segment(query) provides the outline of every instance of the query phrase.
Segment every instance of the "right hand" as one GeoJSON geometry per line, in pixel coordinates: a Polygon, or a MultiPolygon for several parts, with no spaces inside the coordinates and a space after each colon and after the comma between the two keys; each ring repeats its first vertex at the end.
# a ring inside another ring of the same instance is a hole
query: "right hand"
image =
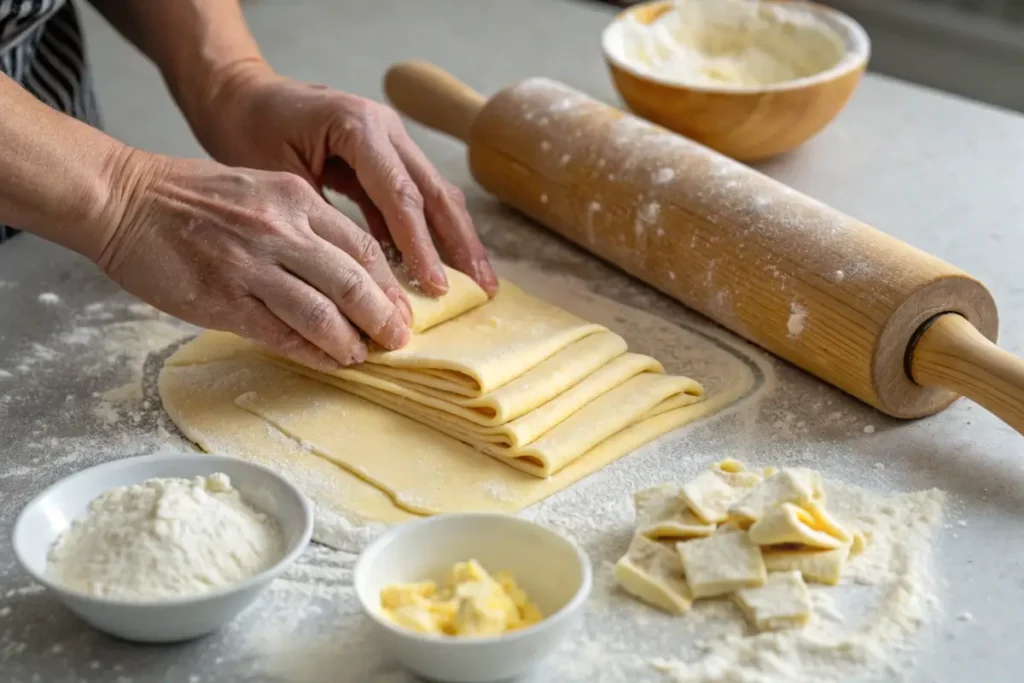
{"type": "Polygon", "coordinates": [[[105,218],[117,226],[97,261],[101,268],[125,289],[164,312],[205,328],[227,331],[261,342],[276,352],[306,366],[326,371],[364,361],[368,352],[358,330],[388,350],[402,347],[411,337],[411,309],[376,240],[327,203],[307,182],[294,174],[233,168],[210,161],[174,159],[135,151],[124,165],[117,185],[122,196],[114,198],[105,218]]]}

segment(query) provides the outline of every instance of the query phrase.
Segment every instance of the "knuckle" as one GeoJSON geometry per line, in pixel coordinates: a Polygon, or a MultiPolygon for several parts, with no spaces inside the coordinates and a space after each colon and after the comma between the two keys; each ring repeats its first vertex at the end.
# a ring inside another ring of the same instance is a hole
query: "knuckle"
{"type": "Polygon", "coordinates": [[[335,314],[334,308],[328,301],[318,301],[310,306],[305,317],[305,327],[307,332],[314,336],[324,336],[330,332],[334,324],[335,314]]]}
{"type": "Polygon", "coordinates": [[[395,197],[402,208],[410,211],[421,212],[424,210],[424,200],[420,191],[410,179],[406,178],[395,178],[392,183],[392,193],[395,197]]]}
{"type": "Polygon", "coordinates": [[[378,105],[380,115],[385,122],[393,126],[397,126],[402,127],[402,122],[401,117],[395,109],[389,106],[383,105],[378,105]]]}
{"type": "Polygon", "coordinates": [[[258,237],[284,243],[289,243],[295,240],[297,236],[296,231],[291,222],[287,220],[275,206],[268,204],[255,208],[250,215],[253,223],[252,228],[258,237]]]}
{"type": "Polygon", "coordinates": [[[336,294],[339,301],[345,304],[351,305],[356,303],[363,299],[368,293],[368,287],[365,279],[357,272],[353,270],[347,270],[339,273],[336,288],[336,294]]]}
{"type": "Polygon", "coordinates": [[[452,208],[461,208],[465,206],[465,197],[463,193],[460,189],[438,177],[434,177],[428,185],[429,199],[434,204],[452,208]]]}
{"type": "Polygon", "coordinates": [[[344,157],[351,158],[356,150],[362,147],[366,138],[368,125],[365,115],[357,110],[344,117],[339,117],[334,127],[333,137],[335,146],[344,157]]]}
{"type": "Polygon", "coordinates": [[[292,198],[306,198],[313,190],[306,181],[297,175],[292,173],[283,172],[276,174],[275,180],[280,190],[285,197],[292,198]]]}
{"type": "Polygon", "coordinates": [[[444,183],[444,190],[447,197],[450,202],[460,207],[466,207],[466,198],[464,192],[459,188],[449,183],[444,183]]]}
{"type": "Polygon", "coordinates": [[[373,265],[383,260],[383,251],[376,239],[366,233],[360,232],[358,237],[353,247],[354,252],[352,255],[359,263],[365,266],[373,265]]]}

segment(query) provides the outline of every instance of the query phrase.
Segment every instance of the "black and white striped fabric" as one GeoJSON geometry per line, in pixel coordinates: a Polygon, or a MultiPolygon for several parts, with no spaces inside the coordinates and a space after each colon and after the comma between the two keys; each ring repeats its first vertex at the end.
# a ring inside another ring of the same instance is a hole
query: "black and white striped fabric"
{"type": "MultiPolygon", "coordinates": [[[[75,8],[70,0],[0,0],[0,70],[45,103],[58,110],[99,128],[100,120],[86,58],[84,40],[75,8]]],[[[0,243],[15,232],[0,224],[0,243]]]]}

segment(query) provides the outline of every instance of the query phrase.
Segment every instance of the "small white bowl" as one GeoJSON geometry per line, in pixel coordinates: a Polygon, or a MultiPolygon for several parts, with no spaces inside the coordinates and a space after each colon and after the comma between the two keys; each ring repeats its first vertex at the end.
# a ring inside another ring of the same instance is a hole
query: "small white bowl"
{"type": "Polygon", "coordinates": [[[71,610],[95,628],[122,639],[139,642],[161,643],[188,640],[208,634],[228,622],[250,604],[266,586],[296,560],[310,542],[313,525],[313,511],[308,501],[293,485],[269,469],[239,459],[213,455],[175,452],[136,457],[109,462],[84,470],[59,481],[42,492],[25,507],[16,520],[13,537],[14,551],[21,565],[35,580],[48,588],[71,610]],[[93,596],[61,586],[46,576],[47,556],[52,545],[74,520],[85,515],[90,503],[104,492],[114,487],[135,485],[152,478],[208,476],[222,471],[251,505],[276,519],[284,537],[285,554],[280,561],[267,570],[236,584],[190,597],[142,602],[115,600],[93,596]]]}
{"type": "Polygon", "coordinates": [[[449,514],[405,523],[389,531],[364,551],[355,568],[354,583],[360,603],[375,625],[383,646],[399,663],[426,679],[455,683],[486,683],[511,680],[528,672],[554,651],[578,623],[592,587],[592,570],[585,552],[570,539],[546,527],[513,516],[494,514],[449,514]],[[433,580],[443,585],[453,564],[475,558],[488,572],[509,571],[546,617],[536,625],[500,636],[471,638],[442,637],[419,634],[397,626],[381,613],[380,592],[386,585],[433,580]]]}

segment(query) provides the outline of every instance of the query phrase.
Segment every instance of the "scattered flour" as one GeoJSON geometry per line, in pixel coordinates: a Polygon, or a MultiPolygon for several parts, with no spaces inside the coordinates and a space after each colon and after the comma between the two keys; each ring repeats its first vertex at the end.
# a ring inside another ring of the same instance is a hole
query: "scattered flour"
{"type": "Polygon", "coordinates": [[[734,632],[698,644],[698,655],[687,659],[651,658],[650,665],[676,683],[838,683],[891,664],[937,607],[932,571],[931,540],[941,520],[944,494],[935,490],[889,497],[862,489],[832,485],[828,492],[828,501],[841,517],[851,518],[870,538],[866,553],[852,560],[847,570],[852,581],[837,588],[812,587],[814,617],[808,628],[746,636],[737,620],[734,632]],[[840,606],[821,595],[826,591],[836,593],[840,606]],[[841,604],[849,603],[856,618],[848,618],[841,604]]]}
{"type": "Polygon", "coordinates": [[[806,307],[796,302],[792,302],[790,306],[790,315],[788,319],[787,326],[790,338],[798,338],[804,332],[808,314],[806,307]]]}
{"type": "Polygon", "coordinates": [[[665,167],[657,170],[653,177],[653,181],[658,184],[662,184],[670,182],[675,176],[675,170],[669,167],[665,167]]]}
{"type": "Polygon", "coordinates": [[[242,581],[274,565],[283,556],[283,538],[276,521],[251,506],[223,473],[191,479],[151,479],[141,484],[111,489],[92,502],[85,517],[76,521],[58,538],[48,556],[47,573],[54,581],[86,594],[124,600],[151,600],[195,595],[242,581]]]}
{"type": "MultiPolygon", "coordinates": [[[[702,380],[709,389],[728,380],[747,362],[759,378],[756,391],[748,398],[717,416],[665,437],[522,513],[573,536],[596,564],[595,591],[586,608],[586,625],[570,639],[545,671],[545,680],[609,683],[658,679],[650,661],[661,658],[669,669],[700,666],[700,656],[712,654],[717,640],[743,634],[741,614],[728,608],[692,614],[685,620],[665,620],[617,591],[608,565],[623,553],[631,531],[632,491],[669,480],[689,478],[726,454],[754,465],[787,459],[787,465],[828,465],[830,479],[838,466],[858,481],[866,476],[842,450],[805,450],[812,427],[823,435],[847,436],[863,427],[865,416],[819,383],[802,382],[799,392],[777,392],[774,365],[761,353],[643,288],[624,284],[619,276],[591,277],[598,267],[591,261],[563,254],[554,259],[548,246],[530,244],[531,258],[541,258],[537,266],[519,264],[501,274],[534,286],[563,306],[574,296],[580,312],[638,340],[637,351],[656,355],[670,372],[684,372],[702,380]],[[597,299],[587,302],[588,290],[629,304],[614,306],[597,299]],[[706,641],[706,652],[694,647],[695,640],[706,641]]],[[[15,448],[20,457],[0,470],[0,477],[19,490],[36,491],[60,477],[100,461],[166,449],[188,449],[162,413],[152,382],[168,348],[196,330],[145,308],[105,302],[85,307],[68,336],[45,341],[57,358],[33,360],[33,371],[51,378],[75,359],[75,378],[36,385],[18,380],[8,405],[0,404],[0,423],[10,414],[19,417],[15,448]],[[60,409],[51,409],[82,381],[89,387],[60,409]]],[[[386,660],[361,614],[350,579],[358,551],[383,528],[317,511],[317,534],[344,550],[312,546],[257,604],[212,640],[217,657],[203,657],[202,681],[239,677],[288,683],[413,683],[414,679],[386,660]]],[[[884,559],[883,544],[876,543],[878,559],[867,563],[859,575],[875,582],[829,589],[837,598],[815,596],[815,615],[838,631],[851,633],[865,623],[854,607],[881,603],[885,592],[894,597],[901,563],[884,559]]],[[[38,639],[22,626],[0,633],[0,663],[24,654],[27,644],[38,639]]],[[[6,590],[2,600],[15,608],[8,618],[12,624],[26,620],[16,601],[31,599],[45,589],[30,583],[6,590]]],[[[116,655],[96,651],[104,673],[122,670],[116,655]]],[[[860,673],[894,655],[880,650],[876,657],[848,667],[860,673]]],[[[305,491],[319,483],[298,470],[289,475],[305,491]]],[[[906,553],[890,552],[889,557],[923,558],[916,544],[906,553]]],[[[13,367],[20,362],[10,355],[3,361],[13,367]]],[[[132,664],[132,673],[143,676],[145,670],[132,664]]],[[[497,235],[513,232],[498,225],[497,235]]],[[[483,228],[489,217],[479,216],[483,228]]]]}
{"type": "Polygon", "coordinates": [[[38,300],[42,303],[52,305],[60,303],[61,299],[57,294],[49,292],[39,294],[38,300]]]}

